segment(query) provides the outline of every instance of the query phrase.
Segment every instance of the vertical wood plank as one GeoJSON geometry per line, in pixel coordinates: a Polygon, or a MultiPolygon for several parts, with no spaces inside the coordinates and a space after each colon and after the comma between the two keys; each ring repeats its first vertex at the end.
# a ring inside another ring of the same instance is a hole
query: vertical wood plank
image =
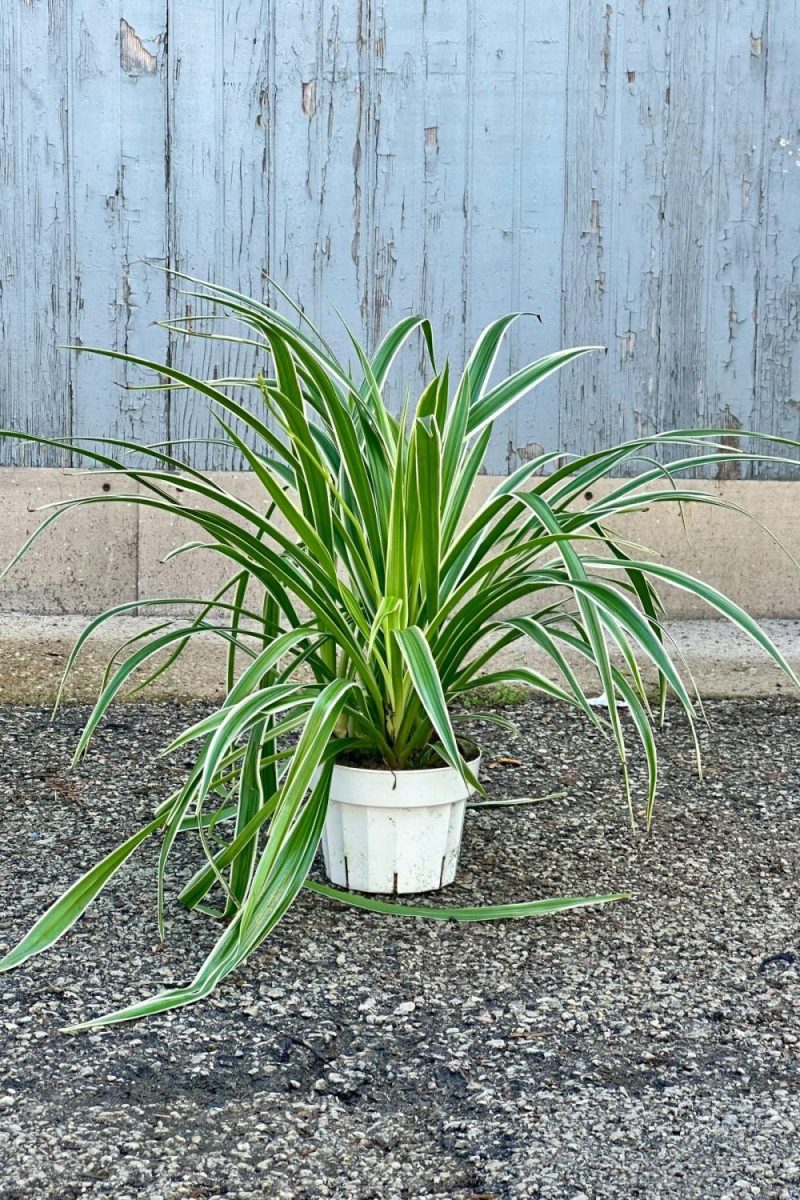
{"type": "MultiPolygon", "coordinates": [[[[472,93],[470,170],[468,209],[469,236],[462,262],[463,287],[467,300],[464,324],[465,352],[486,324],[512,307],[515,288],[519,208],[515,201],[515,170],[520,169],[515,138],[515,117],[517,97],[517,44],[522,34],[523,0],[499,0],[490,8],[472,0],[468,53],[470,57],[472,93]]],[[[509,468],[511,415],[497,422],[487,456],[487,468],[492,472],[505,473],[509,468]]],[[[510,343],[506,342],[497,359],[497,373],[506,373],[510,368],[510,343]]]]}
{"type": "MultiPolygon", "coordinates": [[[[69,170],[72,218],[69,230],[73,268],[70,313],[73,344],[126,350],[124,331],[125,304],[121,287],[123,249],[121,232],[124,204],[124,170],[121,152],[121,22],[118,2],[99,6],[90,1],[73,6],[69,42],[69,116],[72,134],[69,170]]],[[[71,354],[71,368],[75,402],[75,435],[83,438],[113,436],[118,433],[118,419],[126,404],[126,368],[112,360],[85,354],[71,354]]]]}
{"type": "MultiPolygon", "coordinates": [[[[795,0],[770,0],[766,32],[762,53],[766,55],[765,161],[762,203],[762,236],[759,259],[759,284],[757,308],[756,377],[754,424],[758,429],[796,439],[800,438],[800,256],[798,252],[798,214],[800,210],[800,77],[797,64],[800,60],[800,4],[795,0]]],[[[797,471],[788,467],[783,469],[763,468],[758,474],[797,479],[797,471]]],[[[786,449],[776,447],[777,452],[786,453],[786,449]]]]}
{"type": "MultiPolygon", "coordinates": [[[[324,67],[324,30],[327,17],[324,0],[302,0],[297,8],[297,23],[283,23],[273,9],[275,47],[273,92],[275,108],[270,112],[274,142],[275,243],[272,249],[274,274],[277,281],[315,322],[321,312],[321,297],[317,290],[324,274],[318,248],[319,205],[323,190],[326,129],[332,86],[324,67]]],[[[348,21],[346,40],[354,44],[358,25],[348,21]]],[[[338,42],[340,10],[337,5],[333,22],[338,42]]],[[[336,120],[345,114],[336,104],[336,120]]]]}
{"type": "MultiPolygon", "coordinates": [[[[766,64],[766,8],[762,0],[729,0],[723,6],[719,25],[714,114],[716,157],[715,208],[708,213],[709,236],[714,256],[708,298],[708,414],[710,421],[733,430],[751,427],[754,413],[756,386],[755,372],[761,227],[760,200],[763,182],[766,64]]],[[[714,473],[723,479],[751,476],[749,464],[722,464],[714,473]]]]}
{"type": "MultiPolygon", "coordinates": [[[[68,115],[69,21],[65,5],[0,4],[0,138],[0,328],[3,351],[0,355],[0,425],[50,437],[72,433],[71,358],[57,346],[69,342],[73,279],[69,233],[71,223],[69,178],[70,134],[68,115]]],[[[5,440],[0,445],[0,464],[63,465],[66,456],[55,450],[27,451],[5,440]]]]}
{"type": "MultiPolygon", "coordinates": [[[[714,120],[709,119],[714,110],[719,44],[718,14],[715,7],[710,8],[701,0],[692,0],[675,12],[669,28],[669,107],[665,169],[663,276],[660,315],[659,378],[657,424],[660,429],[698,427],[714,421],[713,403],[709,399],[708,365],[715,348],[710,342],[710,314],[715,255],[715,231],[709,215],[716,211],[719,182],[719,159],[714,120]]],[[[680,452],[677,448],[668,455],[675,458],[680,452]]]]}
{"type": "MultiPolygon", "coordinates": [[[[427,90],[424,78],[425,6],[411,6],[400,21],[388,0],[375,0],[373,7],[370,93],[374,138],[375,170],[371,180],[369,285],[365,308],[368,339],[374,347],[399,318],[419,312],[419,290],[424,264],[423,193],[426,186],[426,171],[435,148],[425,113],[427,90]]],[[[431,372],[420,335],[414,335],[397,357],[387,391],[388,401],[399,412],[407,392],[416,393],[431,372]]]]}
{"type": "Polygon", "coordinates": [[[364,66],[370,34],[368,7],[355,0],[302,0],[297,26],[277,22],[275,36],[273,136],[276,168],[272,182],[275,190],[274,271],[278,282],[343,355],[348,355],[347,340],[333,307],[359,332],[361,323],[362,264],[366,245],[363,210],[365,165],[372,153],[365,128],[367,99],[364,66]]]}
{"type": "MultiPolygon", "coordinates": [[[[70,229],[74,277],[71,318],[74,344],[109,347],[163,361],[168,345],[168,335],[154,323],[166,315],[166,280],[154,265],[166,262],[165,77],[166,12],[164,0],[109,0],[105,4],[84,0],[72,7],[70,86],[72,219],[70,229]]],[[[149,385],[158,380],[111,360],[78,353],[73,362],[73,387],[76,405],[75,435],[88,438],[112,436],[151,444],[166,438],[166,396],[162,392],[137,390],[137,384],[149,385]]]]}
{"type": "MultiPolygon", "coordinates": [[[[224,204],[220,154],[224,133],[222,125],[222,71],[224,12],[222,5],[196,7],[170,2],[168,26],[168,72],[169,242],[170,264],[176,271],[220,283],[224,204]],[[202,102],[198,102],[198,91],[202,89],[202,102]]],[[[220,434],[202,398],[177,389],[170,394],[169,438],[194,443],[180,451],[199,468],[228,469],[234,466],[214,447],[196,439],[215,439],[220,434]]],[[[221,365],[224,355],[221,343],[174,335],[171,341],[172,360],[180,368],[206,379],[227,374],[221,365]]],[[[193,285],[176,279],[169,286],[169,312],[171,317],[195,316],[200,312],[214,312],[211,306],[188,295],[193,285]]],[[[214,332],[216,324],[197,327],[214,332]]]]}
{"type": "MultiPolygon", "coordinates": [[[[608,291],[612,183],[610,161],[616,97],[612,73],[619,69],[615,14],[611,4],[597,4],[589,0],[574,0],[570,7],[566,137],[566,171],[562,271],[562,340],[564,345],[609,344],[611,306],[608,291]]],[[[562,372],[559,379],[560,413],[559,446],[572,453],[583,453],[606,440],[608,431],[603,399],[607,395],[608,359],[598,354],[582,357],[562,372]]]]}
{"type": "MultiPolygon", "coordinates": [[[[510,364],[513,369],[561,346],[561,264],[564,214],[568,35],[568,5],[541,6],[527,0],[518,12],[514,125],[513,200],[515,231],[510,292],[498,300],[498,307],[538,313],[542,324],[526,317],[510,332],[510,364]]],[[[545,382],[509,413],[506,458],[490,464],[497,469],[513,469],[541,452],[558,448],[559,428],[559,382],[557,378],[545,382]]]]}
{"type": "Polygon", "coordinates": [[[609,324],[605,339],[608,349],[606,384],[598,400],[604,413],[598,425],[607,443],[651,435],[657,428],[657,394],[661,312],[664,221],[666,131],[670,100],[668,75],[669,13],[675,10],[663,2],[627,5],[619,12],[613,48],[613,124],[610,130],[610,203],[607,207],[609,324]]]}
{"type": "Polygon", "coordinates": [[[472,116],[474,99],[471,48],[473,43],[475,14],[473,2],[446,2],[425,7],[421,32],[422,50],[418,81],[421,111],[416,131],[418,151],[403,167],[406,186],[410,192],[412,172],[422,185],[409,198],[404,217],[417,235],[410,249],[417,272],[418,310],[431,319],[440,371],[449,358],[452,389],[463,367],[467,349],[468,278],[464,275],[464,261],[469,242],[473,136],[472,116]]]}
{"type": "MultiPolygon", "coordinates": [[[[297,108],[290,120],[298,122],[299,132],[307,146],[307,183],[301,194],[299,220],[295,219],[293,179],[300,174],[300,162],[295,165],[293,174],[281,181],[287,254],[283,262],[284,281],[346,361],[351,355],[349,342],[337,316],[337,310],[352,327],[363,334],[362,303],[369,240],[366,216],[366,171],[374,150],[367,126],[370,41],[377,36],[372,28],[371,5],[364,0],[319,0],[319,36],[300,78],[295,80],[286,104],[297,108]],[[303,103],[304,85],[313,82],[316,88],[315,110],[303,103]]],[[[291,136],[292,125],[279,119],[277,126],[285,139],[291,136]]],[[[284,54],[291,52],[292,39],[287,33],[284,54]]]]}
{"type": "MultiPolygon", "coordinates": [[[[168,13],[166,0],[122,0],[119,35],[120,107],[119,129],[121,197],[119,210],[121,255],[117,304],[122,306],[120,329],[123,345],[152,360],[165,361],[169,352],[169,336],[157,323],[168,315],[168,281],[160,267],[168,266],[168,106],[167,93],[168,13]]],[[[167,393],[135,390],[143,378],[141,373],[127,371],[117,427],[121,436],[153,442],[168,438],[168,400],[167,393]]],[[[150,375],[143,382],[156,382],[150,375]]]]}
{"type": "MultiPolygon", "coordinates": [[[[222,0],[216,5],[191,6],[171,3],[169,29],[169,86],[170,252],[175,268],[190,275],[239,288],[261,299],[265,293],[269,258],[270,201],[268,183],[270,169],[268,125],[269,87],[268,66],[272,33],[269,4],[222,0]]],[[[204,378],[249,376],[266,367],[264,360],[257,361],[253,350],[215,341],[174,336],[172,353],[184,368],[204,378]]],[[[170,437],[177,439],[214,439],[221,433],[203,401],[187,392],[174,391],[170,409],[170,437]]],[[[196,446],[187,453],[197,465],[217,469],[236,469],[242,466],[238,456],[209,444],[196,446]]],[[[211,310],[210,306],[185,294],[193,285],[178,281],[171,293],[171,310],[177,317],[211,310]]],[[[249,403],[257,403],[251,391],[235,394],[249,403]]]]}

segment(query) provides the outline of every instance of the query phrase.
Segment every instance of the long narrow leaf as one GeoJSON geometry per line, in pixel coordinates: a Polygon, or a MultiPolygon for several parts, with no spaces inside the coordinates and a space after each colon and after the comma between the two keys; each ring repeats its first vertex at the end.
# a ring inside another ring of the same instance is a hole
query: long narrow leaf
{"type": "Polygon", "coordinates": [[[479,922],[549,915],[575,908],[604,904],[633,898],[631,892],[623,892],[583,897],[570,897],[546,899],[527,902],[469,907],[433,907],[405,904],[398,904],[370,898],[309,880],[304,886],[310,891],[342,904],[372,912],[387,915],[462,922],[479,922]]]}

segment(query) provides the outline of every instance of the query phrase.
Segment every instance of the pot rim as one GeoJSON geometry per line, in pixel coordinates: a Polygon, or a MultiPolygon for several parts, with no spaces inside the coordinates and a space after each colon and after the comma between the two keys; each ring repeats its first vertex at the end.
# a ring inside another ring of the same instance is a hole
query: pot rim
{"type": "MultiPolygon", "coordinates": [[[[450,765],[444,763],[440,766],[426,768],[394,769],[387,766],[381,767],[361,767],[335,762],[333,770],[373,777],[390,776],[394,777],[411,778],[415,777],[429,778],[445,772],[453,772],[458,774],[457,769],[450,765]]],[[[482,751],[478,745],[470,742],[468,747],[476,751],[475,755],[467,760],[467,766],[475,775],[479,768],[482,756],[482,751]]]]}

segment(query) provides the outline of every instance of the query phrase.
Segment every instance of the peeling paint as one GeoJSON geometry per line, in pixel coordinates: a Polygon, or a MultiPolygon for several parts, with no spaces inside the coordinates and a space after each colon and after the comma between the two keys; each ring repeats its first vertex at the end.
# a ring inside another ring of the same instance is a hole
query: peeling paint
{"type": "Polygon", "coordinates": [[[357,119],[352,156],[353,190],[353,234],[351,242],[351,258],[358,271],[360,265],[361,219],[362,200],[361,175],[362,152],[361,141],[362,116],[361,91],[359,87],[359,101],[357,111],[357,119]]]}
{"type": "Polygon", "coordinates": [[[604,28],[601,53],[602,59],[602,70],[604,77],[608,77],[612,47],[612,30],[613,8],[611,4],[606,4],[604,8],[604,28]]]}
{"type": "Polygon", "coordinates": [[[146,49],[133,27],[125,19],[120,19],[120,30],[119,34],[120,48],[120,67],[123,72],[131,76],[137,76],[157,73],[157,59],[155,55],[146,49]]]}
{"type": "Polygon", "coordinates": [[[316,80],[302,81],[301,98],[301,109],[304,115],[310,119],[315,116],[317,109],[317,87],[316,80]]]}
{"type": "MultiPolygon", "coordinates": [[[[740,479],[742,475],[742,464],[734,460],[720,464],[715,470],[715,479],[720,480],[740,479]]],[[[742,430],[742,422],[731,411],[729,407],[718,415],[717,422],[718,427],[734,430],[742,430]]],[[[739,450],[741,439],[732,435],[720,437],[720,446],[729,449],[739,450]]]]}
{"type": "Polygon", "coordinates": [[[636,342],[636,331],[630,330],[620,337],[620,360],[624,362],[634,357],[636,342]]]}
{"type": "MultiPolygon", "coordinates": [[[[431,314],[442,359],[449,355],[454,374],[481,328],[503,310],[543,310],[541,331],[520,321],[502,347],[498,370],[513,369],[560,344],[608,344],[612,353],[585,357],[500,420],[486,459],[491,473],[515,467],[545,446],[579,452],[670,425],[712,425],[722,413],[789,437],[800,434],[800,297],[795,221],[800,199],[795,0],[758,0],[721,6],[579,1],[537,8],[534,21],[528,0],[497,0],[490,14],[477,0],[399,7],[382,0],[312,1],[302,6],[141,2],[130,9],[95,0],[73,7],[50,0],[0,0],[8,39],[0,44],[1,206],[10,215],[0,231],[0,329],[13,350],[0,361],[0,421],[115,436],[141,426],[150,439],[208,436],[211,422],[181,395],[118,391],[117,365],[58,355],[54,342],[95,341],[177,357],[199,374],[246,375],[250,351],[153,333],[152,321],[183,306],[142,261],[152,258],[268,296],[273,278],[325,329],[335,303],[372,346],[392,321],[413,310],[431,314]]],[[[219,465],[214,448],[192,449],[196,465],[219,465]]],[[[399,367],[417,372],[429,369],[414,348],[399,367]]]]}
{"type": "Polygon", "coordinates": [[[544,453],[544,446],[535,440],[522,445],[516,446],[509,442],[508,449],[508,458],[516,460],[516,465],[530,462],[544,453]]]}

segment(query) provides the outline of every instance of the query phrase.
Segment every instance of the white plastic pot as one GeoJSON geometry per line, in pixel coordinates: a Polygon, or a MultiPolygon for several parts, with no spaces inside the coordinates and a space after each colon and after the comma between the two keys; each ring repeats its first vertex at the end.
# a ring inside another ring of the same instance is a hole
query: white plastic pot
{"type": "MultiPolygon", "coordinates": [[[[440,889],[454,880],[458,861],[466,802],[472,790],[453,767],[396,771],[336,765],[333,771],[328,810],[323,830],[322,843],[326,872],[332,884],[368,893],[414,893],[440,889]]],[[[480,754],[469,765],[476,778],[480,762],[480,754]]]]}

